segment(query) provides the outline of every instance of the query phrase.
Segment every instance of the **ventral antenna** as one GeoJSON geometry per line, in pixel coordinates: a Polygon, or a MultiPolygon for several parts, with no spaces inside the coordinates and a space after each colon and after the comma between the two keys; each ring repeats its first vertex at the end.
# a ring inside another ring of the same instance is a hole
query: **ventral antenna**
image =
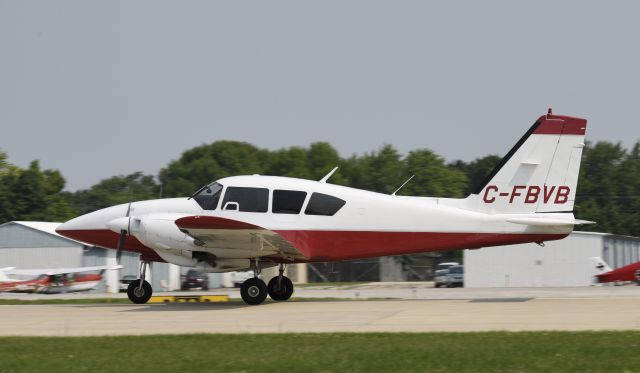
{"type": "Polygon", "coordinates": [[[397,192],[401,190],[405,185],[415,177],[415,174],[414,174],[406,180],[403,184],[392,193],[393,196],[395,196],[397,192]]]}

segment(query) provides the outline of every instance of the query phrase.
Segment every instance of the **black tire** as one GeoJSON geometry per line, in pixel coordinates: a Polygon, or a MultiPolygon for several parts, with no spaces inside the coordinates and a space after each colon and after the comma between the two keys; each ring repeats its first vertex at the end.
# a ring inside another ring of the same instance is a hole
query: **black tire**
{"type": "Polygon", "coordinates": [[[143,282],[142,287],[138,293],[137,289],[139,284],[141,280],[138,279],[130,283],[127,290],[127,294],[130,301],[136,304],[143,304],[148,302],[152,295],[152,288],[150,284],[146,281],[143,282]]]}
{"type": "Polygon", "coordinates": [[[266,284],[261,279],[255,278],[251,278],[243,282],[240,290],[242,299],[246,303],[250,305],[257,305],[262,303],[266,299],[268,292],[266,284]]]}
{"type": "Polygon", "coordinates": [[[269,282],[267,287],[269,296],[275,301],[285,301],[289,299],[292,295],[294,290],[294,286],[292,282],[288,277],[284,276],[282,278],[281,285],[278,289],[278,276],[272,278],[269,282]]]}

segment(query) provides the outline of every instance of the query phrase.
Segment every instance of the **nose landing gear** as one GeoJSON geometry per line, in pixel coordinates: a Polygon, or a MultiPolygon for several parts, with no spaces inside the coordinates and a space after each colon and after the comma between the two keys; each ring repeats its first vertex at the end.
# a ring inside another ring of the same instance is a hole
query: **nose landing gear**
{"type": "Polygon", "coordinates": [[[150,284],[146,280],[145,282],[146,268],[148,263],[143,261],[140,267],[140,279],[134,281],[130,283],[127,289],[127,295],[131,302],[138,304],[143,304],[149,301],[152,295],[152,288],[150,284]]]}

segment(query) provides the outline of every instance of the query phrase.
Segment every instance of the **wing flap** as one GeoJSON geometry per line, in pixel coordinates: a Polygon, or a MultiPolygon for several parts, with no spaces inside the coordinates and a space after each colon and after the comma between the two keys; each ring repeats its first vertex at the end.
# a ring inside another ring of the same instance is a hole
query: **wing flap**
{"type": "Polygon", "coordinates": [[[287,240],[275,232],[253,224],[233,219],[204,215],[206,216],[189,216],[178,219],[174,222],[182,231],[200,242],[203,247],[218,249],[257,250],[264,252],[264,256],[277,255],[290,259],[305,259],[304,255],[287,240]]]}

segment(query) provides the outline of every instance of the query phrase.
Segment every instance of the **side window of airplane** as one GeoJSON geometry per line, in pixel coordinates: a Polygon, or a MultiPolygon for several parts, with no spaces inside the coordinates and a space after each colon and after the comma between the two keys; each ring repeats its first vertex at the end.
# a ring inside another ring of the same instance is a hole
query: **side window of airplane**
{"type": "Polygon", "coordinates": [[[305,215],[313,215],[332,216],[336,213],[345,205],[346,201],[339,198],[324,194],[320,193],[313,193],[305,210],[305,215]]]}
{"type": "Polygon", "coordinates": [[[272,212],[282,214],[299,214],[301,210],[306,197],[307,193],[302,191],[286,190],[274,190],[273,195],[273,201],[272,212]]]}
{"type": "Polygon", "coordinates": [[[265,188],[237,187],[227,187],[222,204],[224,210],[235,210],[245,212],[267,212],[268,208],[269,190],[265,188]]]}

